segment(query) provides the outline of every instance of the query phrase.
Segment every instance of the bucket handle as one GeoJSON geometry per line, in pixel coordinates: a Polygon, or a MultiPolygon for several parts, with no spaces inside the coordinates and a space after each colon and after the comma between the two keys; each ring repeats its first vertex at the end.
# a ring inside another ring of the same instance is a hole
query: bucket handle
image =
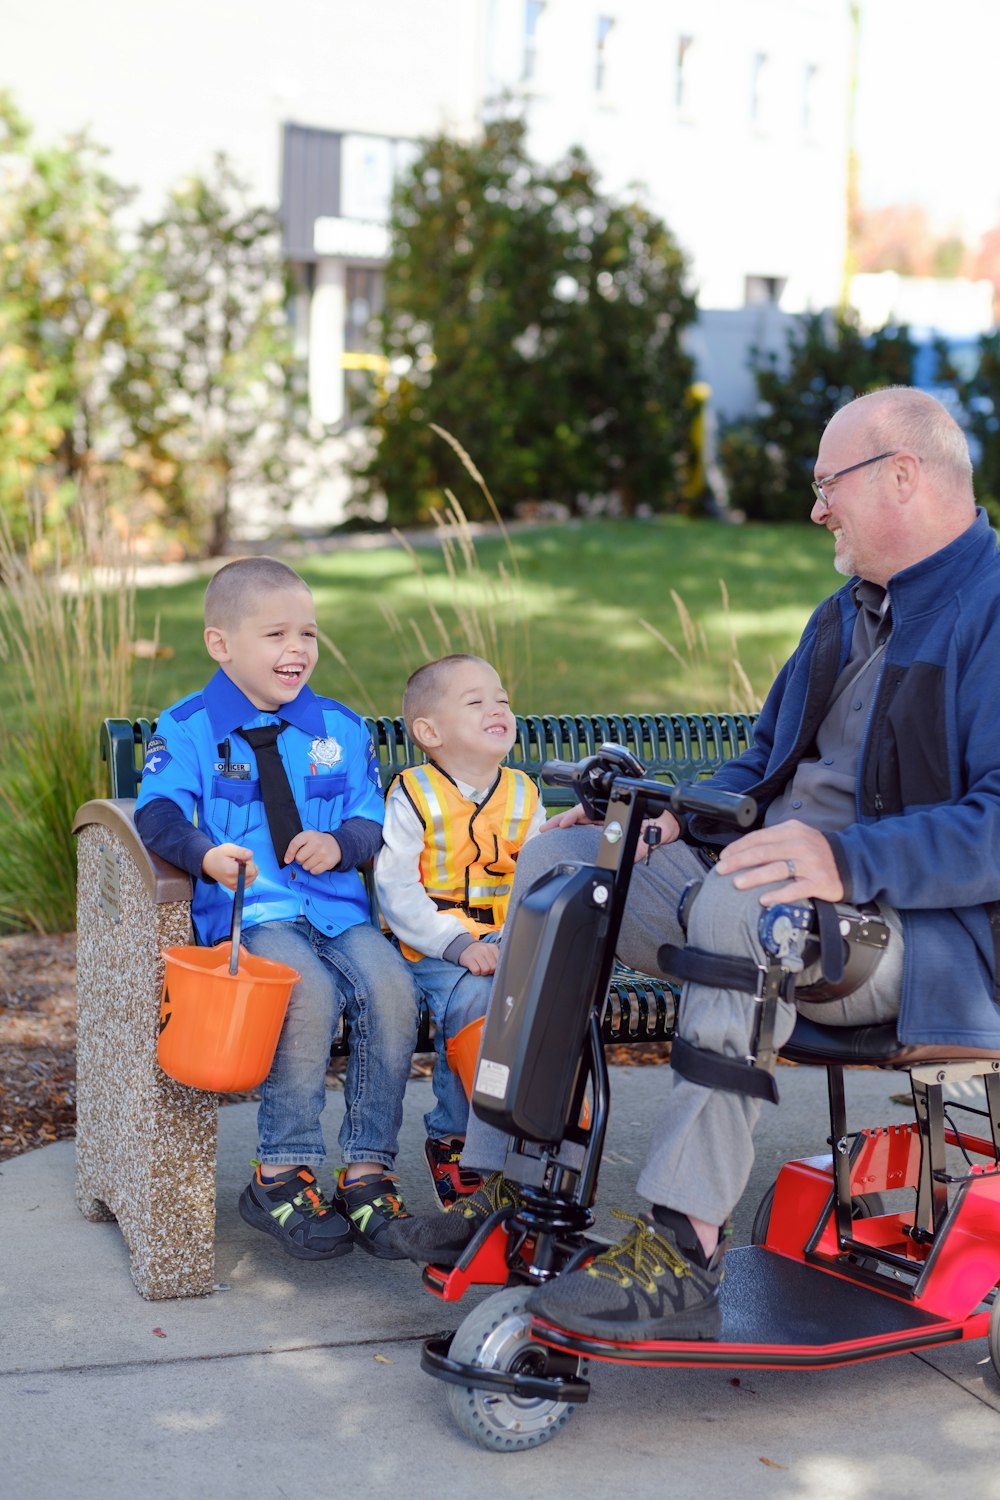
{"type": "Polygon", "coordinates": [[[229,970],[230,975],[235,977],[238,973],[240,941],[241,935],[246,872],[245,864],[241,862],[239,866],[233,909],[230,939],[231,947],[229,970]]]}

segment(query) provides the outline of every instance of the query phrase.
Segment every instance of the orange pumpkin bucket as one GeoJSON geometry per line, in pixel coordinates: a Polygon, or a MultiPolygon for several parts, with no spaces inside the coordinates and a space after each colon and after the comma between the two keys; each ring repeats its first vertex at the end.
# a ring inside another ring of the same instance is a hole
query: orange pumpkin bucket
{"type": "Polygon", "coordinates": [[[239,1092],[256,1087],[269,1073],[293,986],[302,976],[289,966],[251,954],[239,945],[245,876],[241,866],[234,905],[230,943],[212,948],[176,947],[163,950],[166,969],[161,1001],[157,1059],[164,1072],[186,1086],[214,1092],[239,1092]]]}
{"type": "MultiPolygon", "coordinates": [[[[471,1022],[446,1041],[446,1059],[450,1069],[459,1077],[467,1097],[471,1100],[475,1079],[476,1070],[485,1022],[484,1017],[471,1022]]],[[[591,1117],[589,1102],[584,1099],[578,1124],[581,1129],[588,1129],[591,1117]]]]}

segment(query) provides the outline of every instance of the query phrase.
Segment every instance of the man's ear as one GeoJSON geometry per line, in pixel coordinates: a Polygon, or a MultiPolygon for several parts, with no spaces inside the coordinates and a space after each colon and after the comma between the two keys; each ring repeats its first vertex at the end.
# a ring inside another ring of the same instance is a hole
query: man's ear
{"type": "Polygon", "coordinates": [[[231,658],[225,634],[221,628],[216,626],[207,626],[204,631],[204,639],[207,651],[211,658],[221,664],[228,662],[231,658]]]}
{"type": "Polygon", "coordinates": [[[917,491],[920,477],[920,460],[914,455],[904,450],[892,456],[893,473],[899,498],[905,502],[910,500],[917,491]]]}
{"type": "Polygon", "coordinates": [[[441,742],[441,736],[431,720],[425,717],[416,717],[413,722],[411,730],[411,737],[420,748],[425,751],[438,747],[441,742]]]}

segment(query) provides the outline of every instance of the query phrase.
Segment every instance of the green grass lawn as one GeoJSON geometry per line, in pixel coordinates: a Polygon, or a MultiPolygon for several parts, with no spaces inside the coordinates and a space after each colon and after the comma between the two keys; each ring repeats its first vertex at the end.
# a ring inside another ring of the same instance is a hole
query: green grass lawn
{"type": "MultiPolygon", "coordinates": [[[[706,710],[734,707],[730,686],[730,632],[736,632],[739,659],[759,700],[818,600],[837,586],[829,536],[813,526],[746,525],[741,527],[678,518],[571,523],[519,530],[510,538],[518,571],[503,607],[494,610],[499,631],[498,664],[508,681],[517,712],[706,710]],[[673,589],[703,635],[704,649],[686,650],[673,589]],[[681,651],[682,665],[639,621],[646,620],[681,651]],[[720,579],[729,591],[729,614],[723,609],[720,579]]],[[[483,582],[449,577],[437,545],[419,548],[419,570],[402,547],[335,550],[292,561],[314,590],[320,624],[342,654],[347,669],[323,650],[312,686],[366,713],[397,713],[406,676],[430,654],[470,649],[455,612],[503,595],[497,569],[512,570],[505,541],[491,536],[475,544],[483,582]],[[435,627],[430,600],[441,622],[435,627]]],[[[151,636],[158,618],[160,644],[172,651],[170,658],[136,666],[134,711],[152,715],[204,682],[210,670],[200,637],[204,578],[139,591],[139,634],[151,636]]]]}

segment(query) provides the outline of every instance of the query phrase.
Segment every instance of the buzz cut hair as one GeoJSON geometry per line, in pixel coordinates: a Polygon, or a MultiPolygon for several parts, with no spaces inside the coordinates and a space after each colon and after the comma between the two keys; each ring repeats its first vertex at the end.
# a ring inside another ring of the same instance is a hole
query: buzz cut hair
{"type": "Polygon", "coordinates": [[[451,654],[422,665],[409,678],[404,689],[402,711],[407,731],[413,739],[413,725],[416,719],[430,715],[438,703],[448,677],[455,667],[464,663],[474,663],[490,666],[483,658],[472,654],[451,654]]]}
{"type": "Polygon", "coordinates": [[[206,589],[204,601],[205,627],[236,628],[259,601],[259,596],[264,593],[294,588],[310,591],[304,579],[284,562],[269,556],[240,558],[226,564],[215,573],[206,589]]]}

